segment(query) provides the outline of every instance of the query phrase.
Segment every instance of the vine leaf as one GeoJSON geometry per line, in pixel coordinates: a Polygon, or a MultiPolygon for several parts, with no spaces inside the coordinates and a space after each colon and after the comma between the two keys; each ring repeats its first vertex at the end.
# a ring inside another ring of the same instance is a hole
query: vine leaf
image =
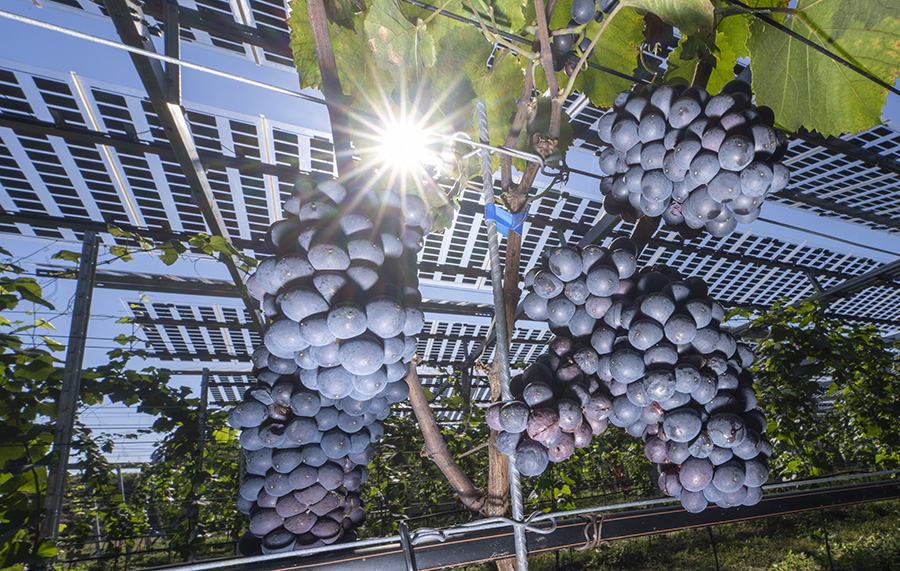
{"type": "Polygon", "coordinates": [[[716,39],[716,64],[708,82],[707,89],[710,93],[718,93],[725,84],[734,79],[734,67],[739,57],[748,57],[747,42],[749,35],[750,18],[741,14],[724,19],[717,28],[716,39]]]}
{"type": "Polygon", "coordinates": [[[712,31],[714,24],[714,6],[710,0],[622,0],[622,5],[631,7],[641,14],[650,12],[657,15],[665,22],[677,28],[683,33],[690,34],[695,32],[708,33],[712,31]]]}
{"type": "MultiPolygon", "coordinates": [[[[826,135],[838,135],[844,132],[858,132],[881,122],[881,110],[886,100],[886,89],[771,26],[757,20],[752,26],[748,45],[753,75],[753,86],[758,103],[770,106],[781,126],[794,131],[802,126],[826,135]]],[[[900,73],[900,23],[892,2],[880,1],[846,3],[839,0],[799,0],[795,15],[782,21],[786,27],[850,61],[890,84],[894,83],[900,73]]]]}
{"type": "Polygon", "coordinates": [[[441,106],[442,113],[456,128],[474,132],[474,103],[477,98],[485,99],[491,144],[502,145],[511,126],[524,73],[515,55],[504,50],[494,50],[494,46],[485,40],[481,32],[474,27],[457,24],[441,36],[436,65],[429,71],[434,87],[434,92],[440,95],[436,103],[441,106]]]}
{"type": "MultiPolygon", "coordinates": [[[[636,65],[639,52],[644,39],[643,32],[644,26],[643,17],[632,10],[620,10],[603,33],[587,61],[630,76],[636,65]]],[[[596,69],[588,69],[581,72],[575,82],[575,89],[587,96],[593,105],[600,107],[610,107],[618,92],[632,88],[632,81],[596,69]]],[[[593,38],[602,25],[592,21],[586,28],[586,37],[593,38]]]]}
{"type": "Polygon", "coordinates": [[[736,15],[724,19],[718,26],[715,43],[698,34],[682,37],[677,46],[668,57],[665,78],[666,82],[690,84],[697,64],[697,59],[714,53],[716,63],[706,88],[709,93],[717,93],[723,86],[734,78],[734,67],[739,57],[745,57],[749,55],[746,45],[749,34],[749,17],[742,15],[736,15]]]}
{"type": "Polygon", "coordinates": [[[389,71],[394,79],[401,78],[411,70],[416,70],[423,66],[427,68],[434,66],[436,55],[434,39],[424,27],[418,27],[405,18],[395,0],[374,0],[371,4],[370,12],[365,19],[365,31],[376,65],[381,69],[389,71]]]}
{"type": "MultiPolygon", "coordinates": [[[[388,74],[377,68],[371,55],[371,50],[363,33],[366,12],[360,12],[354,15],[354,22],[352,27],[330,24],[329,29],[339,77],[344,94],[351,99],[346,102],[351,105],[365,102],[365,96],[372,93],[373,86],[388,86],[391,82],[388,74]]],[[[305,0],[291,0],[291,13],[288,22],[291,32],[290,43],[299,77],[301,88],[318,88],[321,83],[319,67],[305,0]]]]}

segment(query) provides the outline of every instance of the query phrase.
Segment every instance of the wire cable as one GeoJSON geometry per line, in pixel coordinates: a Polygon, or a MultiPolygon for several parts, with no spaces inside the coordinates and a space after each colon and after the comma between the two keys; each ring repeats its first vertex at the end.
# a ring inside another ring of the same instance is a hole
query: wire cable
{"type": "Polygon", "coordinates": [[[0,9],[0,17],[46,29],[74,37],[161,61],[210,74],[296,98],[319,104],[325,104],[324,100],[313,96],[227,72],[175,58],[140,48],[134,47],[89,34],[6,11],[0,9]]]}

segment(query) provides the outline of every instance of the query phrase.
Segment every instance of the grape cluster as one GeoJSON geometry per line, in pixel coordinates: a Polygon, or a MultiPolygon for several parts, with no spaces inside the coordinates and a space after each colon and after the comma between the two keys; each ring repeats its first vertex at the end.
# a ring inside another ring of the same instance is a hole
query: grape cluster
{"type": "Polygon", "coordinates": [[[516,466],[524,476],[536,476],[544,472],[550,462],[561,462],[569,458],[575,450],[589,445],[593,436],[603,433],[609,427],[607,418],[611,400],[600,391],[600,385],[596,376],[586,375],[575,361],[583,350],[568,337],[555,337],[549,344],[550,351],[540,356],[520,374],[511,379],[510,388],[514,400],[493,404],[486,412],[487,425],[498,432],[496,443],[498,450],[507,455],[516,454],[516,466]]]}
{"type": "MultiPolygon", "coordinates": [[[[583,53],[587,52],[591,41],[589,37],[583,37],[576,47],[575,42],[578,37],[575,33],[560,33],[552,36],[551,41],[551,51],[555,72],[564,71],[569,75],[573,73],[577,62],[583,53]]],[[[571,19],[567,28],[573,28],[587,24],[592,20],[598,23],[602,22],[605,16],[618,4],[618,0],[599,0],[599,5],[597,0],[573,0],[571,7],[571,19]]]]}
{"type": "Polygon", "coordinates": [[[789,180],[789,170],[781,161],[787,148],[787,139],[783,132],[773,127],[774,114],[767,106],[754,107],[749,84],[736,79],[723,87],[719,94],[712,96],[699,87],[646,85],[639,93],[624,91],[617,96],[612,110],[599,120],[599,138],[609,146],[599,156],[601,170],[608,175],[602,179],[600,186],[606,211],[632,221],[642,216],[661,217],[667,226],[688,238],[699,236],[703,229],[717,237],[729,235],[739,223],[747,224],[757,219],[765,197],[786,187],[789,180]]]}
{"type": "Polygon", "coordinates": [[[365,517],[359,491],[374,453],[373,444],[384,434],[380,422],[389,415],[389,406],[408,397],[406,377],[424,321],[417,284],[414,261],[431,224],[425,205],[419,197],[361,192],[332,181],[302,180],[283,209],[291,216],[272,225],[266,240],[277,255],[263,260],[246,284],[250,293],[262,302],[268,323],[261,346],[252,354],[256,382],[228,414],[230,425],[241,430],[240,440],[246,456],[246,475],[241,485],[238,510],[250,516],[249,532],[240,541],[242,554],[282,552],[352,538],[365,517]]]}
{"type": "Polygon", "coordinates": [[[635,269],[634,244],[628,239],[617,239],[607,248],[591,245],[580,250],[564,246],[549,250],[542,266],[526,274],[525,313],[533,320],[548,320],[556,337],[550,342],[550,354],[541,356],[510,386],[515,400],[493,405],[488,411],[488,424],[501,431],[496,444],[505,455],[515,453],[523,475],[541,474],[550,461],[564,461],[576,447],[588,445],[591,435],[601,434],[610,423],[643,440],[646,457],[659,466],[661,488],[667,495],[680,498],[686,510],[699,513],[711,502],[721,506],[752,505],[761,499],[761,487],[768,475],[767,460],[773,449],[764,436],[766,420],[759,410],[751,373],[747,369],[754,357],[750,349],[720,327],[725,314],[723,307],[708,296],[708,287],[700,277],[685,278],[667,266],[635,269]]]}

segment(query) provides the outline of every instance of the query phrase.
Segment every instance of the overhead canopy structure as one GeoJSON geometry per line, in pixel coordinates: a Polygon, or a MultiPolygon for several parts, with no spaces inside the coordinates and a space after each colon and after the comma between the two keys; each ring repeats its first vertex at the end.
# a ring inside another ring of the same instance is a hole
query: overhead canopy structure
{"type": "MultiPolygon", "coordinates": [[[[260,259],[268,254],[263,241],[268,225],[281,218],[281,206],[299,174],[333,172],[334,158],[330,135],[324,127],[325,106],[305,101],[302,114],[283,107],[267,115],[248,111],[238,96],[230,102],[219,92],[202,93],[196,86],[174,108],[161,91],[147,88],[148,77],[121,86],[107,77],[86,76],[30,54],[26,61],[0,61],[0,233],[78,241],[86,230],[97,230],[108,247],[118,242],[106,229],[110,224],[160,241],[198,233],[226,235],[237,248],[260,259]],[[199,165],[184,159],[196,155],[199,165]]],[[[793,303],[816,295],[829,301],[828,312],[851,322],[874,324],[888,336],[900,331],[899,266],[894,261],[900,251],[900,127],[889,121],[859,134],[829,140],[810,133],[793,134],[785,161],[793,175],[787,189],[768,199],[760,220],[726,237],[685,240],[663,229],[655,233],[638,264],[665,264],[710,282],[712,295],[728,306],[765,310],[781,298],[793,303]]],[[[211,396],[219,405],[236,400],[248,379],[250,354],[260,338],[253,324],[255,308],[240,301],[239,289],[227,280],[143,273],[135,271],[97,271],[97,285],[120,295],[158,358],[177,370],[212,369],[211,396]],[[136,291],[165,292],[165,299],[140,299],[136,291]]],[[[493,359],[493,346],[482,347],[490,332],[493,313],[480,192],[466,189],[453,224],[445,232],[428,236],[418,264],[427,323],[417,345],[426,385],[440,386],[445,372],[468,367],[479,357],[486,363],[493,359]]],[[[294,78],[285,0],[180,0],[177,19],[182,44],[216,63],[257,64],[256,76],[280,86],[294,78]]],[[[578,137],[567,159],[573,170],[568,183],[534,201],[523,230],[520,275],[536,265],[547,248],[583,239],[603,216],[596,153],[603,149],[593,130],[602,112],[575,94],[566,104],[578,137]]],[[[99,30],[120,42],[101,0],[50,0],[42,13],[99,30]]],[[[520,319],[511,335],[511,361],[528,363],[540,354],[551,333],[541,324],[520,319]]],[[[166,1],[145,0],[143,10],[149,35],[166,32],[166,1]]],[[[473,375],[471,397],[481,402],[489,398],[484,378],[473,375]]],[[[630,233],[631,225],[620,221],[603,240],[630,233]]]]}

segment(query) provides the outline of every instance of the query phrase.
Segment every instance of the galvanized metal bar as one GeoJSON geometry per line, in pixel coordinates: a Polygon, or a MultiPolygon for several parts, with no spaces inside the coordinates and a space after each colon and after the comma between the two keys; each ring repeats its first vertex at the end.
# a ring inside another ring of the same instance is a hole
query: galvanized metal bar
{"type": "Polygon", "coordinates": [[[47,492],[45,499],[45,510],[46,514],[41,526],[41,536],[53,542],[58,540],[59,532],[74,425],[77,410],[81,377],[99,248],[99,239],[96,232],[85,232],[79,268],[62,385],[59,400],[53,449],[57,461],[51,467],[48,475],[47,492]]]}
{"type": "MultiPolygon", "coordinates": [[[[164,40],[164,47],[165,55],[176,60],[180,59],[180,15],[177,0],[164,0],[163,10],[164,40]]],[[[181,106],[181,66],[170,61],[166,63],[166,88],[167,102],[181,106]]]]}
{"type": "MultiPolygon", "coordinates": [[[[503,400],[510,400],[512,396],[510,391],[509,348],[509,327],[502,283],[502,269],[500,261],[496,222],[486,217],[484,219],[487,231],[491,278],[495,308],[494,315],[497,336],[495,360],[497,363],[501,381],[501,392],[503,400]]],[[[514,521],[521,522],[525,519],[520,475],[516,465],[515,455],[509,457],[509,472],[511,503],[511,509],[514,521]]],[[[494,204],[493,183],[490,154],[486,147],[481,152],[483,193],[485,205],[494,204]]],[[[527,547],[525,529],[518,524],[514,529],[517,571],[528,571],[527,547]]],[[[489,138],[485,100],[478,99],[476,103],[476,110],[480,141],[489,144],[489,138]]]]}

